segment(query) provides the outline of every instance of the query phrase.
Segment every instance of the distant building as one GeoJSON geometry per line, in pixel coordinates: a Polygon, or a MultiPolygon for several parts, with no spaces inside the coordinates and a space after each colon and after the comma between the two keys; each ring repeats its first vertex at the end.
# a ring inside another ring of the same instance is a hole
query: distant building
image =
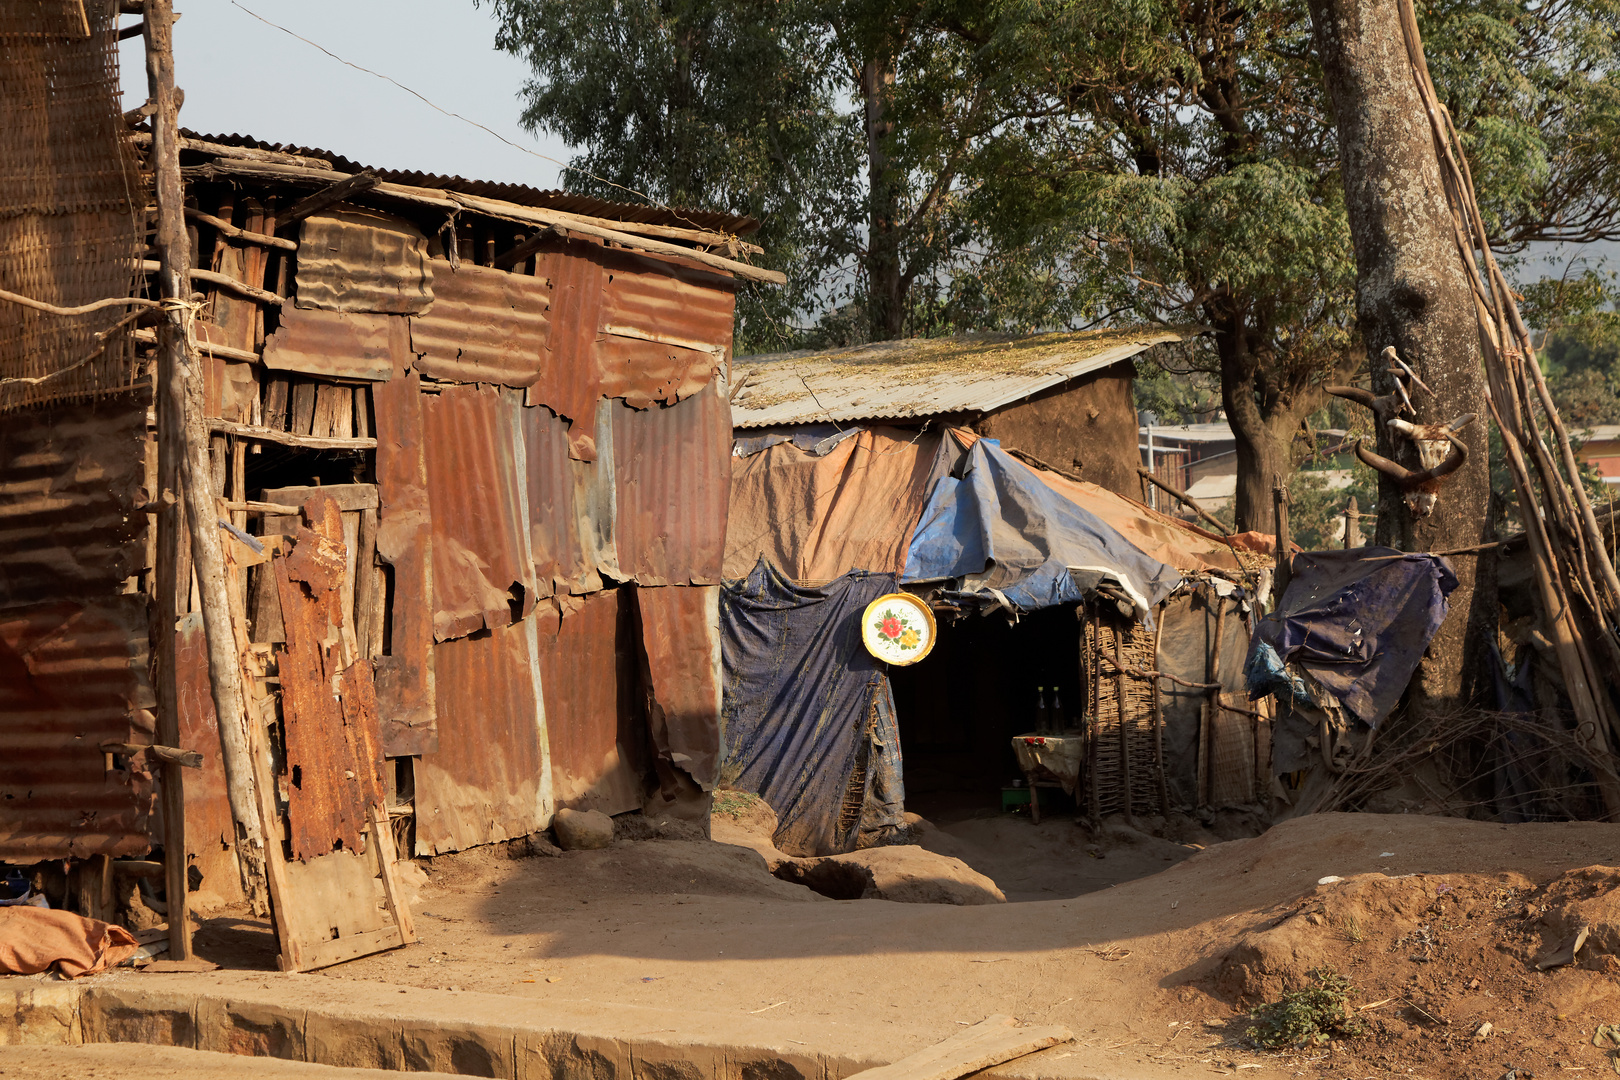
{"type": "Polygon", "coordinates": [[[1599,425],[1571,432],[1572,440],[1579,444],[1576,450],[1576,459],[1591,466],[1607,484],[1620,484],[1620,425],[1599,425]]]}

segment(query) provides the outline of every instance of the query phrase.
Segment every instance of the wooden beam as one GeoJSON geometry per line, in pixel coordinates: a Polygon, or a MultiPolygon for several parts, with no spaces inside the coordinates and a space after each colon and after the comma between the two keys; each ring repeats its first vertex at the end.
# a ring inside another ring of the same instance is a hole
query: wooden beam
{"type": "MultiPolygon", "coordinates": [[[[634,222],[612,222],[608,225],[598,225],[599,219],[437,189],[426,189],[380,181],[369,188],[372,194],[453,212],[466,208],[493,218],[527,224],[560,226],[572,232],[604,239],[630,249],[679,257],[750,280],[779,284],[786,283],[786,274],[641,235],[647,232],[664,231],[665,227],[646,227],[634,222]]],[[[335,172],[323,175],[310,170],[275,164],[246,161],[221,161],[185,170],[187,175],[210,178],[233,175],[326,181],[344,175],[335,172]]],[[[708,234],[718,246],[727,240],[719,234],[708,234]]]]}
{"type": "Polygon", "coordinates": [[[346,177],[296,203],[283,214],[278,215],[277,228],[286,227],[342,201],[371,189],[380,183],[375,173],[366,170],[346,177]]]}
{"type": "MultiPolygon", "coordinates": [[[[276,294],[238,280],[227,275],[211,271],[192,269],[189,275],[192,280],[206,283],[235,292],[246,298],[274,306],[282,306],[286,299],[276,294]]],[[[140,267],[145,273],[157,273],[160,269],[160,263],[152,260],[143,260],[140,267]]]]}
{"type": "Polygon", "coordinates": [[[115,742],[102,742],[99,747],[103,752],[126,755],[144,752],[162,761],[177,764],[187,768],[201,769],[203,762],[203,758],[200,752],[182,749],[170,746],[154,744],[134,744],[115,742]]]}
{"type": "Polygon", "coordinates": [[[367,450],[377,448],[376,438],[322,438],[263,427],[239,424],[219,419],[212,419],[207,422],[211,432],[308,449],[341,450],[367,450]]]}
{"type": "Polygon", "coordinates": [[[1185,492],[1164,481],[1147,469],[1139,466],[1138,471],[1142,477],[1189,507],[1201,518],[1215,527],[1222,536],[1230,536],[1233,532],[1202,507],[1198,502],[1185,492]]]}
{"type": "MultiPolygon", "coordinates": [[[[199,339],[195,344],[197,351],[222,358],[247,362],[260,362],[262,358],[258,353],[229,346],[213,344],[199,339]]],[[[132,340],[145,343],[155,343],[157,339],[156,331],[148,329],[136,329],[131,334],[132,340]]]]}
{"type": "Polygon", "coordinates": [[[241,229],[222,219],[193,208],[188,207],[185,212],[188,219],[209,225],[228,238],[244,242],[296,252],[298,245],[295,241],[241,229]]]}
{"type": "Polygon", "coordinates": [[[490,264],[494,269],[508,270],[527,259],[549,240],[556,236],[556,230],[549,228],[543,228],[508,251],[495,257],[490,264]]]}
{"type": "MultiPolygon", "coordinates": [[[[159,476],[175,475],[182,493],[207,642],[210,687],[216,710],[228,799],[238,835],[236,846],[245,894],[255,912],[266,908],[265,833],[256,797],[238,660],[225,584],[224,557],[216,523],[207,431],[204,423],[202,368],[191,360],[183,309],[177,305],[166,307],[159,331],[157,372],[154,381],[159,407],[159,476]]],[[[178,97],[174,83],[172,0],[148,0],[144,22],[149,98],[156,104],[151,159],[157,215],[155,244],[161,256],[157,280],[162,299],[189,301],[192,290],[189,240],[184,221],[184,196],[179,163],[178,97]]],[[[176,762],[164,763],[167,883],[171,956],[182,961],[191,955],[182,769],[176,762]]],[[[178,742],[178,717],[171,709],[159,734],[167,745],[178,742]]],[[[159,622],[162,638],[173,638],[173,621],[159,622]]],[[[166,604],[178,596],[180,581],[171,582],[176,591],[161,601],[166,604]]]]}
{"type": "Polygon", "coordinates": [[[855,1073],[848,1080],[954,1080],[1071,1040],[1073,1036],[1068,1029],[1056,1026],[1019,1027],[1013,1018],[998,1014],[888,1065],[855,1073]]]}

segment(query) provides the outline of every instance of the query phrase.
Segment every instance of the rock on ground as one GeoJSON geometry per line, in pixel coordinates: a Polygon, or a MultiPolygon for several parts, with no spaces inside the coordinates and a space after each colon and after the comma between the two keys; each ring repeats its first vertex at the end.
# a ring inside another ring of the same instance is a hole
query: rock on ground
{"type": "Polygon", "coordinates": [[[555,814],[552,825],[558,839],[558,845],[565,850],[585,850],[605,848],[611,845],[614,839],[614,820],[600,811],[578,811],[564,808],[555,814]]]}
{"type": "Polygon", "coordinates": [[[787,859],[772,872],[780,879],[801,884],[834,899],[881,899],[904,903],[970,905],[1006,903],[1006,898],[993,880],[977,872],[958,859],[940,855],[915,846],[897,845],[870,849],[828,857],[787,859]]]}

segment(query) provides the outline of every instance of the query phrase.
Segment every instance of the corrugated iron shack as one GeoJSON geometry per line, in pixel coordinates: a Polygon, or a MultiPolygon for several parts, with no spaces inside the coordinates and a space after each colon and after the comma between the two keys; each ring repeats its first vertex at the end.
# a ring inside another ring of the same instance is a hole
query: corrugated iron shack
{"type": "MultiPolygon", "coordinates": [[[[328,851],[357,825],[323,819],[320,770],[338,768],[308,722],[296,723],[303,611],[284,604],[337,582],[329,624],[345,655],[370,665],[385,797],[397,836],[425,855],[520,837],[546,827],[556,808],[702,807],[718,772],[719,651],[717,606],[731,470],[727,378],[739,251],[756,222],[734,216],[623,205],[520,186],[366,168],[329,152],[186,134],[181,159],[193,264],[192,346],[204,369],[205,411],[232,588],[260,674],[251,689],[283,774],[276,795],[294,853],[328,851]],[[314,527],[322,506],[331,570],[267,557],[277,535],[314,527]]],[[[174,497],[157,486],[149,311],[111,308],[67,318],[0,302],[0,862],[139,855],[164,842],[149,745],[165,679],[173,686],[182,744],[205,757],[186,785],[187,849],[203,903],[241,896],[195,587],[157,594],[153,519],[174,497]],[[174,635],[174,671],[157,666],[164,635],[174,635]]],[[[151,292],[149,137],[117,114],[110,21],[103,14],[82,46],[0,31],[0,61],[39,74],[69,57],[87,88],[77,98],[22,79],[7,93],[0,154],[0,289],[64,305],[151,292]]]]}

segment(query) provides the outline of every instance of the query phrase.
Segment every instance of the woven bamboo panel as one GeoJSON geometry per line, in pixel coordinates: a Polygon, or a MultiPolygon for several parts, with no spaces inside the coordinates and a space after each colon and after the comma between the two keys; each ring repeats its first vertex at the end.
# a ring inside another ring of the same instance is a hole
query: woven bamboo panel
{"type": "MultiPolygon", "coordinates": [[[[0,7],[0,288],[65,308],[132,293],[141,241],[145,195],[119,107],[115,7],[105,3],[78,4],[61,0],[9,0],[0,7]]],[[[28,405],[116,392],[135,383],[136,361],[127,329],[117,327],[130,309],[114,308],[67,318],[0,301],[0,413],[28,405]]]]}
{"type": "Polygon", "coordinates": [[[1126,625],[1089,618],[1085,623],[1081,647],[1081,661],[1086,687],[1087,742],[1084,793],[1089,813],[1100,818],[1111,814],[1154,815],[1164,811],[1164,788],[1159,707],[1154,680],[1120,673],[1110,661],[1117,657],[1123,668],[1145,672],[1156,669],[1156,641],[1154,632],[1137,622],[1126,625]]]}

